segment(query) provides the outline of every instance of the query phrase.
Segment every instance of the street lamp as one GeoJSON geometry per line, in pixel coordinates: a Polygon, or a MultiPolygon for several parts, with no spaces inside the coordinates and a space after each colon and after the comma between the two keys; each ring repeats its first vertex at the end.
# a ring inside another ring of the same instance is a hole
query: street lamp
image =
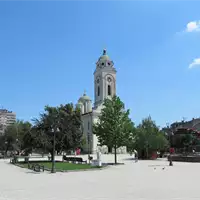
{"type": "Polygon", "coordinates": [[[5,143],[5,150],[4,157],[6,157],[6,151],[8,142],[6,140],[5,143]]]}
{"type": "Polygon", "coordinates": [[[88,136],[87,140],[88,138],[88,159],[90,164],[90,133],[88,132],[87,136],[88,136]]]}
{"type": "Polygon", "coordinates": [[[18,138],[16,140],[17,146],[17,150],[19,156],[22,152],[21,151],[21,144],[18,138]]]}
{"type": "Polygon", "coordinates": [[[53,134],[53,146],[52,159],[52,166],[51,173],[55,173],[56,172],[55,167],[55,131],[53,128],[51,131],[53,134]]]}
{"type": "Polygon", "coordinates": [[[92,121],[88,122],[88,130],[87,135],[88,139],[87,137],[88,141],[88,159],[90,164],[90,159],[91,161],[92,157],[90,157],[91,151],[91,147],[92,137],[91,139],[92,135],[90,134],[92,134],[91,130],[92,132],[92,124],[93,120],[92,116],[92,112],[89,112],[89,117],[90,115],[91,120],[92,121]]]}
{"type": "Polygon", "coordinates": [[[173,152],[172,145],[172,138],[174,134],[175,133],[171,132],[170,137],[170,149],[169,162],[169,166],[173,166],[172,159],[172,152],[173,154],[172,150],[173,152]]]}

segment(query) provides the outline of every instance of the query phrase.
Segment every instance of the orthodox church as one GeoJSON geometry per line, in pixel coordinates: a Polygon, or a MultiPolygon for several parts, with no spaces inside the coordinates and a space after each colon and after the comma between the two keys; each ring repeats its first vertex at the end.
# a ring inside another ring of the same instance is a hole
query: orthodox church
{"type": "MultiPolygon", "coordinates": [[[[107,153],[111,151],[113,151],[107,148],[107,146],[99,146],[97,137],[92,132],[92,124],[97,122],[100,115],[104,99],[107,98],[112,98],[113,95],[116,95],[116,69],[115,69],[113,61],[111,60],[107,54],[106,50],[103,50],[103,53],[98,60],[96,64],[96,68],[94,72],[94,106],[92,106],[92,102],[89,96],[88,97],[84,91],[84,95],[79,98],[77,105],[80,109],[82,114],[83,130],[83,135],[85,142],[83,149],[84,152],[95,153],[98,151],[101,151],[101,153],[107,153]]],[[[118,149],[118,153],[126,153],[126,149],[127,148],[123,147],[118,149]]]]}

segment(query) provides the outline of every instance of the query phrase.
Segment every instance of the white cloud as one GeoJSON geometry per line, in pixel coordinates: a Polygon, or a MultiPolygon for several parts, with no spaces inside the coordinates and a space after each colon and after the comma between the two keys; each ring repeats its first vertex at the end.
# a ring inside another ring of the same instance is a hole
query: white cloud
{"type": "Polygon", "coordinates": [[[195,32],[200,31],[200,21],[192,21],[188,23],[186,27],[186,30],[184,31],[189,32],[195,32]]]}
{"type": "Polygon", "coordinates": [[[194,59],[192,63],[189,65],[189,69],[191,69],[195,67],[200,67],[200,58],[195,58],[197,59],[194,59]]]}

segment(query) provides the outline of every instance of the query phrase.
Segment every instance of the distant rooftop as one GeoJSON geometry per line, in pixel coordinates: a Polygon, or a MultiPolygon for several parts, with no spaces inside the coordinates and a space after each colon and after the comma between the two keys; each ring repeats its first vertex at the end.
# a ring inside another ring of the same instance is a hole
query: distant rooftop
{"type": "Polygon", "coordinates": [[[5,109],[0,109],[0,113],[14,113],[11,111],[9,111],[5,109]]]}

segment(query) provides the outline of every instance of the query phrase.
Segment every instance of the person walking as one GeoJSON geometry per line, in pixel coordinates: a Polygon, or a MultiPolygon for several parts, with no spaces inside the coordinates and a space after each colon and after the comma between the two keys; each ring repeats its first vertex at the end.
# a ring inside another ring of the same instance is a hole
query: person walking
{"type": "Polygon", "coordinates": [[[135,162],[138,162],[138,153],[135,149],[134,151],[135,157],[135,162]]]}

